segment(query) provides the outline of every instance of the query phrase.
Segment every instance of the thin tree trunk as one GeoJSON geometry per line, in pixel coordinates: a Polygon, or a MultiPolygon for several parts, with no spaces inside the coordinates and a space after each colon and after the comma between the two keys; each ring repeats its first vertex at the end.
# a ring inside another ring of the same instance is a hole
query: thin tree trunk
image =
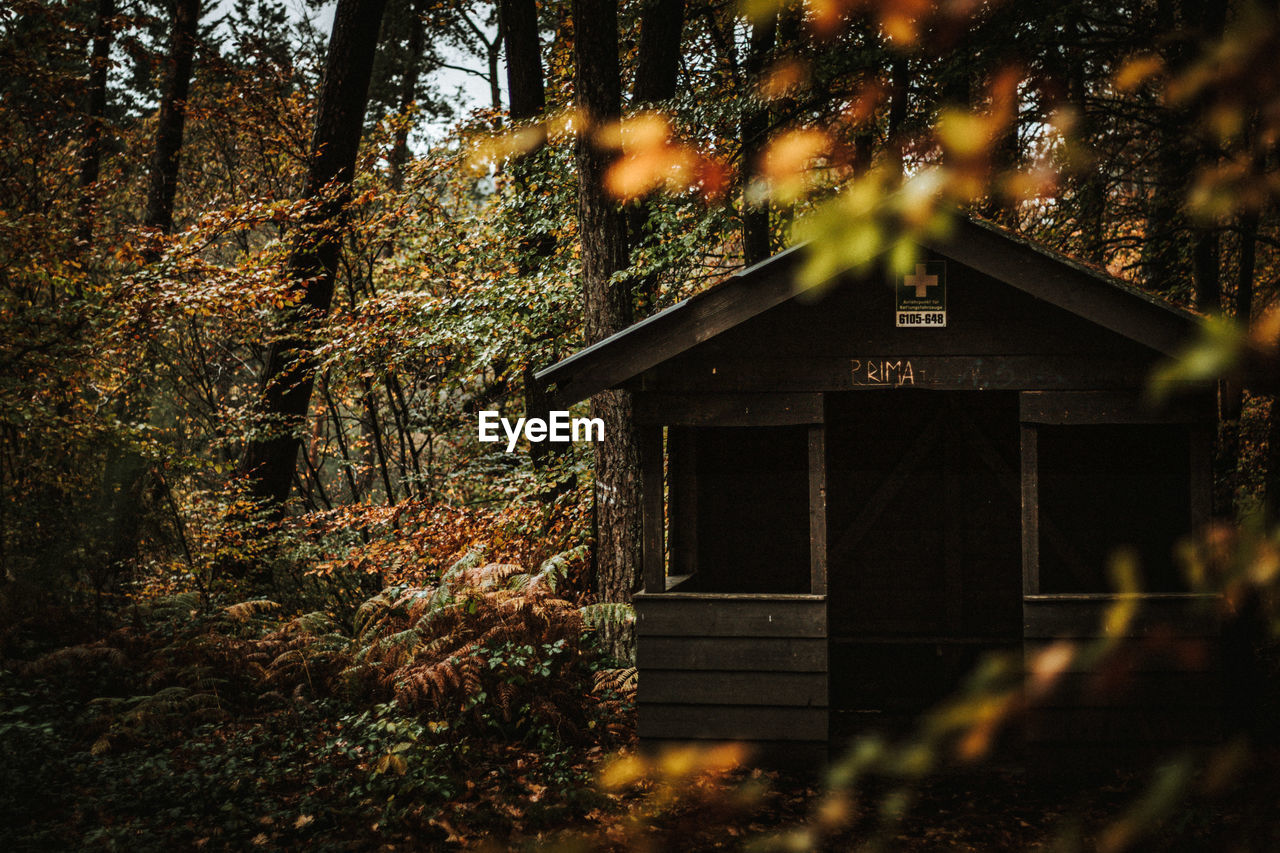
{"type": "MultiPolygon", "coordinates": [[[[1243,388],[1238,382],[1223,382],[1220,392],[1220,427],[1217,459],[1215,465],[1219,487],[1215,495],[1215,512],[1233,518],[1237,510],[1236,499],[1240,484],[1240,423],[1243,412],[1243,388]]],[[[1234,298],[1234,320],[1246,330],[1250,326],[1255,283],[1256,245],[1259,216],[1255,210],[1241,215],[1239,257],[1234,298]]],[[[1280,426],[1271,423],[1272,433],[1280,431],[1280,426]]],[[[1272,412],[1273,419],[1280,412],[1272,412]]]]}
{"type": "MultiPolygon", "coordinates": [[[[1105,174],[1100,164],[1093,164],[1074,180],[1076,208],[1076,221],[1080,235],[1082,256],[1092,263],[1102,265],[1105,261],[1104,253],[1106,197],[1107,191],[1105,174]]],[[[1096,121],[1089,102],[1090,85],[1088,61],[1089,51],[1089,26],[1083,14],[1074,26],[1075,43],[1066,45],[1068,98],[1079,116],[1079,134],[1086,144],[1093,145],[1098,141],[1096,121]]]]}
{"type": "Polygon", "coordinates": [[[499,68],[504,38],[504,23],[499,15],[498,30],[492,42],[485,42],[488,65],[488,79],[490,84],[492,108],[496,111],[502,110],[501,83],[499,68]]]}
{"type": "Polygon", "coordinates": [[[300,299],[298,308],[287,318],[287,335],[271,343],[257,403],[258,412],[269,422],[270,434],[247,443],[239,471],[247,480],[249,497],[266,504],[273,515],[281,515],[294,475],[300,442],[314,382],[315,362],[307,327],[326,314],[331,304],[341,242],[340,234],[362,133],[372,66],[385,0],[339,0],[336,8],[312,143],[306,197],[317,204],[293,242],[287,270],[300,299]]]}
{"type": "MultiPolygon", "coordinates": [[[[536,4],[533,0],[501,0],[500,7],[507,69],[509,112],[513,120],[526,121],[540,117],[545,109],[545,96],[536,4]]],[[[534,378],[535,364],[526,363],[521,368],[525,418],[549,418],[550,402],[546,389],[534,378]]],[[[543,469],[551,459],[568,450],[568,442],[530,442],[530,457],[535,468],[543,469]]],[[[536,241],[529,241],[528,245],[521,245],[521,263],[526,272],[534,268],[543,254],[536,241]]],[[[517,197],[523,197],[529,161],[521,160],[512,165],[513,177],[517,185],[517,197]]]]}
{"type": "Polygon", "coordinates": [[[164,90],[158,116],[156,139],[150,166],[150,178],[144,224],[163,233],[169,233],[172,227],[174,204],[187,109],[187,102],[193,66],[201,4],[200,0],[177,0],[170,32],[170,41],[164,90]]]}
{"type": "MultiPolygon", "coordinates": [[[[653,107],[674,97],[676,93],[685,10],[684,0],[650,0],[642,6],[637,61],[630,104],[638,108],[653,107]]],[[[652,207],[647,199],[642,199],[627,208],[627,226],[632,249],[646,240],[652,207]]],[[[658,278],[653,273],[638,278],[634,285],[635,302],[642,314],[649,314],[657,296],[658,278]]]]}
{"type": "Polygon", "coordinates": [[[80,196],[77,213],[78,224],[77,241],[86,247],[92,242],[96,187],[100,174],[102,148],[101,144],[106,105],[109,58],[114,36],[112,22],[115,12],[114,0],[99,0],[94,31],[88,78],[88,103],[79,181],[80,196]]]}
{"type": "Polygon", "coordinates": [[[1269,413],[1266,445],[1267,449],[1265,464],[1263,491],[1265,511],[1268,524],[1275,524],[1280,517],[1280,394],[1273,394],[1269,413]]]}
{"type": "Polygon", "coordinates": [[[390,169],[390,182],[393,189],[398,190],[404,186],[404,167],[408,160],[408,142],[409,129],[408,114],[415,100],[424,52],[424,15],[423,0],[415,0],[410,9],[411,20],[408,42],[408,55],[401,77],[398,105],[399,120],[395,130],[392,149],[389,157],[390,169]]]}
{"type": "Polygon", "coordinates": [[[904,127],[908,112],[908,103],[910,83],[910,69],[907,57],[895,53],[890,66],[890,79],[891,91],[887,131],[887,144],[889,156],[900,176],[904,174],[905,143],[904,134],[904,127]]]}
{"type": "MultiPolygon", "coordinates": [[[[604,420],[605,441],[595,443],[596,593],[601,601],[629,602],[640,581],[641,547],[639,460],[633,424],[631,395],[627,391],[610,390],[592,397],[591,414],[604,420]]],[[[604,190],[603,177],[611,155],[594,144],[589,134],[580,134],[574,150],[579,180],[578,202],[582,255],[585,338],[590,345],[626,327],[632,319],[631,295],[625,286],[610,281],[614,274],[627,266],[627,233],[624,215],[604,190]]],[[[572,0],[577,105],[597,124],[618,117],[621,99],[618,60],[617,4],[611,0],[572,0]]],[[[633,649],[632,632],[618,626],[605,638],[616,657],[630,657],[633,649]]]]}
{"type": "Polygon", "coordinates": [[[1196,308],[1207,313],[1220,311],[1222,304],[1221,296],[1220,245],[1219,233],[1216,227],[1210,226],[1197,229],[1196,239],[1193,249],[1193,268],[1196,308]]]}
{"type": "Polygon", "coordinates": [[[742,203],[743,259],[748,266],[758,263],[769,257],[772,252],[770,225],[770,208],[767,201],[752,202],[748,197],[751,181],[757,172],[759,156],[764,146],[769,124],[769,111],[756,95],[756,89],[776,42],[777,16],[776,12],[765,19],[757,19],[752,25],[745,65],[743,112],[740,123],[741,167],[744,195],[742,203]]]}
{"type": "MultiPolygon", "coordinates": [[[[1148,286],[1165,291],[1174,285],[1184,269],[1180,248],[1182,233],[1187,227],[1181,211],[1188,173],[1188,162],[1198,154],[1187,142],[1189,119],[1186,107],[1162,104],[1156,107],[1153,138],[1155,166],[1143,240],[1141,260],[1148,286]]],[[[1179,38],[1185,3],[1181,0],[1156,0],[1156,43],[1164,42],[1163,58],[1170,74],[1176,77],[1186,66],[1190,58],[1186,38],[1179,38]]]]}
{"type": "Polygon", "coordinates": [[[1234,302],[1234,318],[1244,328],[1248,328],[1251,321],[1255,286],[1256,245],[1259,223],[1259,214],[1255,209],[1242,215],[1240,223],[1240,239],[1239,262],[1234,302]]]}
{"type": "MultiPolygon", "coordinates": [[[[1220,312],[1222,305],[1220,259],[1220,229],[1216,223],[1196,228],[1193,252],[1193,269],[1196,303],[1199,310],[1206,312],[1220,312]]],[[[1192,27],[1198,29],[1202,38],[1214,43],[1221,39],[1225,26],[1227,4],[1216,0],[1186,0],[1184,15],[1192,27]]],[[[1220,159],[1220,150],[1217,142],[1202,132],[1196,141],[1195,150],[1198,169],[1212,169],[1220,159]]]]}

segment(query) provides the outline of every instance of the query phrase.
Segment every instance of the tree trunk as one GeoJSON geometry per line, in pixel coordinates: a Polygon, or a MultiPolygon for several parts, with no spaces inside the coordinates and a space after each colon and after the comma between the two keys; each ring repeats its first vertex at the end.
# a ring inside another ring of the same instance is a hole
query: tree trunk
{"type": "Polygon", "coordinates": [[[1273,394],[1268,417],[1267,442],[1263,491],[1266,520],[1268,525],[1274,525],[1280,517],[1280,394],[1273,394]]]}
{"type": "Polygon", "coordinates": [[[144,224],[163,233],[169,233],[172,227],[173,211],[190,86],[201,6],[200,0],[176,0],[171,29],[164,88],[159,111],[155,144],[150,166],[150,178],[144,224]]]}
{"type": "Polygon", "coordinates": [[[398,190],[403,187],[404,167],[408,160],[408,139],[409,131],[408,114],[415,100],[424,52],[424,15],[423,0],[415,0],[410,11],[411,18],[408,42],[408,56],[402,72],[398,102],[399,122],[396,126],[390,158],[390,182],[393,189],[398,190]]]}
{"type": "MultiPolygon", "coordinates": [[[[535,0],[502,0],[499,6],[507,64],[509,115],[518,122],[539,118],[545,109],[545,96],[536,4],[535,0]]],[[[521,369],[525,418],[549,418],[550,404],[546,389],[534,379],[535,365],[527,362],[521,369]]],[[[549,460],[568,450],[568,442],[530,442],[530,457],[535,468],[543,469],[549,460]]],[[[522,265],[526,273],[536,266],[543,253],[541,242],[535,240],[522,241],[520,249],[522,265]]],[[[513,177],[517,185],[516,198],[524,198],[528,161],[520,160],[511,165],[513,177]]]]}
{"type": "MultiPolygon", "coordinates": [[[[1218,487],[1215,496],[1215,512],[1232,518],[1236,511],[1236,498],[1240,484],[1240,423],[1243,412],[1243,387],[1237,382],[1223,382],[1220,392],[1220,427],[1217,459],[1215,463],[1218,487]]],[[[1250,325],[1255,282],[1256,244],[1259,216],[1255,210],[1242,215],[1240,221],[1240,242],[1233,315],[1237,323],[1246,330],[1250,325]]],[[[1272,431],[1276,432],[1280,427],[1272,423],[1272,431]]]]}
{"type": "MultiPolygon", "coordinates": [[[[642,6],[638,53],[631,102],[637,108],[653,107],[674,97],[676,93],[685,10],[684,0],[650,0],[642,6]]],[[[648,230],[651,210],[648,200],[642,199],[627,208],[627,226],[632,249],[642,243],[648,230]]],[[[643,314],[648,314],[657,297],[658,279],[655,274],[644,274],[634,284],[635,301],[643,314]]]]}
{"type": "MultiPolygon", "coordinates": [[[[641,542],[639,464],[630,392],[611,389],[592,398],[591,414],[604,420],[605,441],[595,443],[596,593],[601,601],[630,602],[641,575],[641,542]]],[[[628,252],[626,222],[617,204],[606,193],[602,181],[612,155],[595,145],[589,133],[580,134],[574,153],[579,179],[578,203],[582,255],[585,338],[591,345],[626,327],[632,320],[631,296],[626,286],[611,281],[613,275],[627,266],[628,252]]],[[[618,61],[617,4],[610,0],[573,0],[576,99],[580,110],[586,113],[594,126],[617,117],[620,110],[620,79],[618,61]]],[[[633,633],[622,626],[611,626],[605,638],[616,657],[629,658],[633,649],[633,633]]]]}
{"type": "Polygon", "coordinates": [[[80,168],[77,241],[86,248],[92,241],[96,186],[99,179],[102,149],[101,140],[105,115],[110,51],[114,37],[112,22],[115,12],[114,0],[98,0],[88,78],[88,106],[80,168]]]}
{"type": "Polygon", "coordinates": [[[648,107],[670,99],[675,95],[679,69],[680,51],[685,12],[685,0],[647,0],[641,9],[639,46],[632,95],[632,105],[639,107],[648,107]]]}
{"type": "MultiPolygon", "coordinates": [[[[1083,258],[1098,265],[1104,264],[1106,193],[1106,177],[1099,164],[1088,167],[1074,182],[1077,227],[1080,233],[1083,258]]],[[[1076,43],[1068,45],[1068,97],[1078,113],[1080,135],[1090,146],[1097,141],[1097,130],[1094,116],[1089,104],[1090,80],[1087,67],[1089,26],[1082,16],[1074,28],[1076,43]]]]}
{"type": "Polygon", "coordinates": [[[1218,230],[1213,226],[1197,229],[1196,240],[1193,249],[1193,268],[1196,308],[1202,312],[1208,313],[1220,311],[1221,307],[1220,260],[1220,243],[1218,230]]]}
{"type": "Polygon", "coordinates": [[[506,55],[509,109],[512,119],[527,120],[541,115],[545,108],[545,98],[536,4],[535,0],[501,0],[499,8],[502,22],[503,40],[506,55]]]}
{"type": "Polygon", "coordinates": [[[900,176],[904,175],[905,142],[904,127],[908,113],[908,104],[910,84],[910,67],[906,56],[895,53],[890,66],[891,89],[890,102],[887,121],[887,145],[889,156],[900,176]]]}
{"type": "Polygon", "coordinates": [[[499,112],[502,108],[501,83],[499,67],[504,39],[504,26],[503,19],[499,15],[498,24],[498,30],[491,42],[485,42],[488,66],[488,78],[490,86],[491,103],[492,109],[499,112]]]}
{"type": "Polygon", "coordinates": [[[770,209],[767,201],[753,202],[747,197],[769,129],[769,110],[756,96],[756,89],[776,42],[777,12],[764,19],[758,19],[752,24],[746,60],[743,99],[744,106],[740,122],[741,168],[744,195],[742,203],[743,261],[749,266],[765,260],[772,252],[770,225],[770,209]]]}
{"type": "Polygon", "coordinates": [[[257,403],[258,413],[269,422],[270,435],[249,441],[240,464],[240,474],[247,478],[249,497],[265,504],[274,516],[281,514],[292,483],[301,437],[313,387],[315,364],[307,327],[326,314],[331,303],[341,241],[340,233],[361,138],[375,48],[386,0],[339,0],[336,8],[312,143],[306,197],[316,204],[292,244],[287,271],[299,298],[299,305],[286,320],[287,332],[282,338],[271,343],[257,403]]]}

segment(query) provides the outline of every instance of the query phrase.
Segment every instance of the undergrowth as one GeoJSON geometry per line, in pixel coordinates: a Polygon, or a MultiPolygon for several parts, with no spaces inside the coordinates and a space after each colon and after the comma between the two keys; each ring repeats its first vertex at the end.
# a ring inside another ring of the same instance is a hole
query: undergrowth
{"type": "Polygon", "coordinates": [[[0,674],[0,847],[7,849],[70,848],[148,850],[302,846],[315,850],[365,848],[412,839],[414,846],[523,835],[570,822],[604,803],[590,781],[594,763],[629,737],[635,670],[611,668],[594,643],[590,622],[616,614],[579,606],[560,588],[578,555],[559,555],[531,571],[512,564],[486,563],[475,550],[427,584],[391,586],[363,602],[348,619],[327,611],[291,613],[263,597],[218,606],[195,592],[168,596],[124,608],[113,627],[99,638],[3,664],[0,674]]]}

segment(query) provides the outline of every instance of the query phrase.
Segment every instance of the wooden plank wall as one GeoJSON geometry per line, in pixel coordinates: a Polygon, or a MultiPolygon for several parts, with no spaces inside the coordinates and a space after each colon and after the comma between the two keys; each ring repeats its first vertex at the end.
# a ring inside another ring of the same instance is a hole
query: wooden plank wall
{"type": "Polygon", "coordinates": [[[636,596],[639,738],[647,750],[682,742],[743,741],[757,748],[767,762],[776,763],[780,757],[816,766],[825,759],[828,734],[826,599],[815,595],[731,595],[674,593],[636,596]]]}
{"type": "MultiPolygon", "coordinates": [[[[1130,597],[1139,606],[1135,616],[1113,637],[1114,647],[1096,666],[1079,657],[1033,709],[1028,721],[1028,739],[1032,745],[1112,748],[1147,747],[1215,741],[1221,737],[1224,691],[1221,655],[1222,627],[1219,602],[1216,596],[1185,594],[1147,594],[1130,597]]],[[[1104,624],[1122,598],[1116,594],[1097,595],[1035,595],[1024,598],[1025,661],[1032,671],[1038,655],[1052,644],[1069,640],[1083,648],[1105,637],[1104,624]]]]}

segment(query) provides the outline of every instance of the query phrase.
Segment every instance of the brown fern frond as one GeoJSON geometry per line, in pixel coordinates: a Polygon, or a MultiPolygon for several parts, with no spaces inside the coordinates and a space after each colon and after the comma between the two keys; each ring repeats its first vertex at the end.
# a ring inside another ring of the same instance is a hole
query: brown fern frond
{"type": "Polygon", "coordinates": [[[127,661],[126,655],[118,649],[99,642],[62,648],[46,654],[25,665],[22,669],[26,675],[45,675],[73,668],[103,663],[122,668],[127,661]]]}
{"type": "Polygon", "coordinates": [[[505,722],[510,722],[512,717],[512,708],[516,695],[516,689],[511,683],[503,681],[498,684],[496,690],[496,699],[498,707],[502,713],[502,717],[505,722]]]}
{"type": "Polygon", "coordinates": [[[268,612],[280,609],[281,605],[276,602],[264,599],[250,600],[230,605],[222,609],[222,613],[234,621],[245,621],[268,612]]]}
{"type": "Polygon", "coordinates": [[[593,679],[592,693],[598,694],[607,691],[623,697],[634,697],[638,684],[638,671],[636,667],[624,667],[626,668],[603,669],[596,672],[593,679]]]}

